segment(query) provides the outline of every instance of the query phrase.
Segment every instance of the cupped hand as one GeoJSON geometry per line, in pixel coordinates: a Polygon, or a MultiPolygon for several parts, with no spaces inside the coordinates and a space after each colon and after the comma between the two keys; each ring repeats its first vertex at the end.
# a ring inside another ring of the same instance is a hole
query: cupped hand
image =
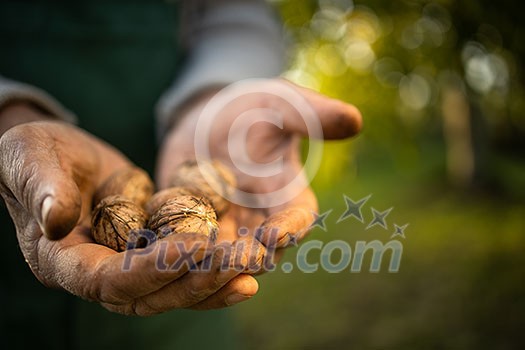
{"type": "MultiPolygon", "coordinates": [[[[304,176],[299,144],[301,138],[342,139],[353,136],[359,132],[362,122],[360,112],[353,106],[325,96],[282,79],[249,81],[240,88],[244,93],[239,93],[239,88],[207,92],[195,98],[182,109],[175,124],[167,134],[161,150],[157,166],[157,181],[160,187],[167,187],[178,166],[186,160],[204,157],[215,159],[230,167],[237,177],[239,190],[253,195],[250,201],[233,203],[230,209],[220,220],[219,240],[233,241],[251,236],[256,237],[264,246],[275,263],[283,253],[282,249],[301,240],[308,232],[318,210],[316,198],[304,176]],[[202,128],[209,130],[206,140],[207,147],[203,156],[200,146],[203,140],[195,138],[204,135],[202,128]],[[323,132],[312,135],[312,118],[323,132]],[[295,179],[301,180],[285,191],[280,191],[295,179]],[[279,171],[274,171],[276,164],[279,171]]],[[[261,266],[261,271],[274,265],[266,258],[266,266],[261,266]]]]}
{"type": "Polygon", "coordinates": [[[195,308],[199,309],[223,307],[246,299],[256,293],[257,286],[233,269],[221,271],[217,268],[206,271],[187,271],[195,264],[205,259],[211,259],[213,267],[217,265],[221,252],[213,247],[205,236],[194,234],[184,234],[170,237],[147,248],[118,253],[108,248],[94,243],[90,235],[92,200],[95,189],[116,171],[133,166],[124,156],[107,144],[75,126],[60,122],[38,121],[18,125],[5,132],[0,139],[0,191],[15,225],[21,250],[34,275],[46,286],[64,289],[82,298],[100,303],[109,310],[126,314],[151,315],[175,308],[195,308]],[[191,264],[188,256],[191,252],[191,264]]]}

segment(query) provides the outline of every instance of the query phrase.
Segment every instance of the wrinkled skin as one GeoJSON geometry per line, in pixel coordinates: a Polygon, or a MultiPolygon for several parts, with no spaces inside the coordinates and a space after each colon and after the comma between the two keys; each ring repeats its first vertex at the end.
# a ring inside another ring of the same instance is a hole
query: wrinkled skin
{"type": "MultiPolygon", "coordinates": [[[[125,314],[150,315],[177,308],[205,309],[226,307],[248,299],[257,292],[258,286],[255,279],[238,268],[219,269],[225,250],[218,246],[212,245],[205,236],[191,233],[170,236],[149,246],[148,254],[135,254],[127,271],[122,269],[128,256],[94,243],[90,235],[91,206],[95,189],[116,171],[133,165],[123,155],[109,145],[75,126],[50,120],[48,116],[27,104],[17,103],[0,110],[0,132],[5,132],[0,139],[0,191],[15,225],[21,250],[36,277],[46,286],[64,289],[80,297],[97,302],[112,311],[125,314]],[[210,260],[212,268],[206,271],[189,271],[189,264],[179,266],[175,269],[159,269],[159,256],[164,267],[169,267],[185,254],[182,248],[193,253],[193,263],[210,260]]],[[[264,222],[266,227],[279,227],[278,248],[286,247],[292,234],[305,233],[312,220],[311,211],[317,208],[315,197],[309,189],[283,206],[267,210],[251,209],[233,206],[221,222],[221,240],[246,244],[237,244],[242,268],[247,266],[254,249],[259,262],[265,248],[251,235],[237,238],[238,226],[256,228],[264,222]]],[[[297,140],[303,134],[299,127],[285,123],[284,131],[273,127],[261,128],[260,134],[247,145],[253,158],[264,161],[283,154],[290,173],[258,183],[253,179],[239,177],[239,183],[244,189],[257,188],[269,191],[300,168],[297,140]]],[[[167,135],[159,158],[157,178],[160,187],[165,186],[169,176],[180,162],[192,157],[193,148],[192,131],[196,115],[209,96],[204,96],[187,107],[183,118],[167,135]]],[[[359,112],[353,107],[301,88],[297,88],[318,112],[326,138],[342,138],[353,135],[359,130],[361,122],[359,112]]],[[[217,152],[213,156],[220,159],[224,149],[221,139],[228,128],[228,123],[224,123],[224,128],[213,135],[212,142],[217,152]]],[[[273,103],[266,98],[254,96],[242,108],[252,108],[261,103],[273,103]]],[[[263,234],[259,239],[268,246],[268,241],[263,234]]]]}

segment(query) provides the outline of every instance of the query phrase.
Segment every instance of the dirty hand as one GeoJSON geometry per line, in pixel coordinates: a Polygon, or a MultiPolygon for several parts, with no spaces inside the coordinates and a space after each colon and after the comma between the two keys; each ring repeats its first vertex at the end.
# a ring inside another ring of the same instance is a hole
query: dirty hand
{"type": "MultiPolygon", "coordinates": [[[[176,308],[215,308],[227,306],[248,298],[255,293],[254,287],[234,270],[219,272],[215,269],[207,273],[187,272],[189,264],[167,269],[158,269],[159,245],[153,245],[148,254],[135,254],[127,269],[122,267],[130,256],[94,243],[90,235],[90,219],[93,195],[97,187],[115,172],[132,165],[125,157],[112,147],[77,127],[62,122],[50,121],[48,116],[28,105],[18,104],[0,110],[0,131],[5,131],[0,139],[0,191],[16,227],[19,244],[25,258],[35,276],[46,286],[64,289],[82,298],[98,302],[111,311],[127,314],[149,315],[176,308]]],[[[181,260],[181,256],[191,250],[194,263],[206,258],[216,261],[216,254],[205,236],[194,234],[184,234],[171,236],[165,240],[162,255],[164,264],[169,267],[181,260]]]]}

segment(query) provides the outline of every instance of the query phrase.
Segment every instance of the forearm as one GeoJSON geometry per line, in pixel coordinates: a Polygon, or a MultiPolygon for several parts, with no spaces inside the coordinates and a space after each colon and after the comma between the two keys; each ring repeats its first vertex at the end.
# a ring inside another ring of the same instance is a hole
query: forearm
{"type": "Polygon", "coordinates": [[[36,87],[4,78],[0,75],[0,136],[9,129],[19,124],[35,121],[46,120],[51,119],[72,122],[76,120],[75,116],[47,93],[36,87]]]}
{"type": "Polygon", "coordinates": [[[50,119],[52,119],[52,117],[46,114],[41,111],[36,107],[30,103],[25,101],[16,101],[4,106],[0,111],[0,136],[4,134],[8,130],[13,127],[20,124],[36,121],[40,121],[50,119]]]}

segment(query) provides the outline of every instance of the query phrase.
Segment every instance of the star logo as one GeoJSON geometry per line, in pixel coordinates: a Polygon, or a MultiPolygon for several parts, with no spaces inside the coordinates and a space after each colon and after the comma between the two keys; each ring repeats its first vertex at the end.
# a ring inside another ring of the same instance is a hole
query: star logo
{"type": "Polygon", "coordinates": [[[316,227],[316,226],[320,228],[324,231],[325,231],[326,233],[327,229],[325,221],[326,219],[330,214],[333,210],[334,209],[331,209],[321,214],[317,214],[316,212],[312,211],[312,215],[314,218],[314,220],[310,227],[312,229],[316,227]]]}
{"type": "Polygon", "coordinates": [[[373,194],[371,194],[366,197],[363,198],[356,202],[351,199],[345,195],[344,194],[344,199],[347,207],[346,211],[340,217],[337,222],[338,223],[352,216],[356,217],[355,218],[361,222],[364,222],[361,210],[363,206],[369,199],[372,195],[373,194]]]}
{"type": "Polygon", "coordinates": [[[408,224],[406,224],[402,226],[398,226],[397,224],[394,224],[395,228],[395,230],[391,237],[392,238],[399,236],[405,239],[406,239],[404,230],[410,225],[408,224]]]}
{"type": "Polygon", "coordinates": [[[393,209],[393,207],[386,210],[382,212],[377,211],[376,209],[372,207],[371,209],[374,216],[373,220],[370,222],[366,228],[366,230],[376,225],[378,225],[384,228],[384,229],[388,229],[388,227],[385,219],[388,215],[393,209]]]}

